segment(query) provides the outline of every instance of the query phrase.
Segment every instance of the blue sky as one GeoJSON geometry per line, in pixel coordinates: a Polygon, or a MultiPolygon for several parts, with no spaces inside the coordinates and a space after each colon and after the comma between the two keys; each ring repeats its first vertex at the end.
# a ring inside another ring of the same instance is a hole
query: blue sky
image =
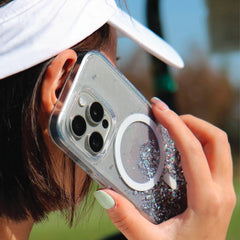
{"type": "MultiPolygon", "coordinates": [[[[239,82],[240,80],[240,71],[238,70],[240,66],[240,51],[223,54],[215,54],[211,53],[207,23],[208,14],[208,10],[205,4],[205,0],[161,0],[161,18],[164,36],[165,41],[166,40],[178,51],[185,61],[191,60],[193,45],[198,47],[198,48],[209,60],[212,65],[217,68],[222,68],[224,64],[234,85],[240,86],[239,82]]],[[[146,25],[146,21],[145,10],[146,0],[126,0],[128,8],[132,16],[145,25],[146,25]]],[[[127,58],[128,55],[135,50],[137,46],[129,40],[125,39],[121,39],[119,42],[119,48],[120,56],[122,55],[127,58]]]]}

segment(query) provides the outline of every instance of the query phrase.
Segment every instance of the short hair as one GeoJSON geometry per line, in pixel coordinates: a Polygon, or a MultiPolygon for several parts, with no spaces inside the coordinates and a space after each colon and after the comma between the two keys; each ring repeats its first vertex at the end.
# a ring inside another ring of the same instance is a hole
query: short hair
{"type": "MultiPolygon", "coordinates": [[[[36,221],[42,220],[50,211],[59,209],[63,212],[67,208],[72,210],[71,215],[71,224],[73,219],[76,203],[81,200],[88,192],[91,182],[90,177],[87,176],[82,186],[83,186],[79,196],[75,196],[75,164],[67,156],[63,154],[64,161],[63,174],[67,171],[71,171],[71,194],[67,194],[63,186],[60,186],[54,175],[56,170],[48,151],[47,147],[44,142],[39,118],[41,98],[41,86],[45,71],[52,59],[48,60],[22,72],[16,74],[1,80],[0,85],[0,150],[1,157],[0,162],[0,217],[5,217],[17,221],[26,220],[30,215],[36,221]]],[[[108,42],[110,34],[109,25],[106,24],[79,44],[72,48],[78,52],[93,50],[100,50],[108,42]]]]}

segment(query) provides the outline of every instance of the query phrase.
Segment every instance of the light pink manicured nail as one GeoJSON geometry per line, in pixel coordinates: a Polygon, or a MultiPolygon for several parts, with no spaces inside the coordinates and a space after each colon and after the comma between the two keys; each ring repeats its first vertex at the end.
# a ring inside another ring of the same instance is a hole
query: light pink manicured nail
{"type": "Polygon", "coordinates": [[[162,101],[158,98],[157,97],[153,97],[151,100],[152,104],[156,104],[156,105],[158,108],[159,109],[162,111],[168,110],[169,108],[167,104],[162,101]]]}

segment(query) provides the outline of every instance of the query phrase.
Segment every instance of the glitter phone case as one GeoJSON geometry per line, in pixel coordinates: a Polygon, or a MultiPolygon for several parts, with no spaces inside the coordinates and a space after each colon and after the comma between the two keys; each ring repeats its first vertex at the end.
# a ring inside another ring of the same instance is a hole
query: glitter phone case
{"type": "Polygon", "coordinates": [[[143,215],[156,224],[160,223],[184,211],[186,207],[186,183],[184,178],[179,154],[166,129],[154,120],[150,104],[128,80],[99,52],[92,51],[79,58],[71,72],[60,94],[49,121],[49,132],[54,142],[74,161],[82,168],[97,182],[103,187],[111,188],[123,195],[133,203],[140,210],[143,215]]]}

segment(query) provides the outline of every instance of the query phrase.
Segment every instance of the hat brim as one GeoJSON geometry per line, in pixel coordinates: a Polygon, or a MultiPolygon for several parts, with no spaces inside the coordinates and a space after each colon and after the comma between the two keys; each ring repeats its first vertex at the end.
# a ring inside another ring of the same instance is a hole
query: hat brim
{"type": "Polygon", "coordinates": [[[117,7],[115,14],[108,20],[108,23],[117,29],[123,35],[131,39],[141,47],[154,56],[169,65],[176,68],[184,68],[184,63],[182,59],[176,51],[166,42],[150,30],[131,17],[123,11],[117,7]]]}
{"type": "Polygon", "coordinates": [[[14,0],[5,6],[0,8],[0,79],[1,79],[29,68],[46,60],[56,55],[62,51],[73,46],[82,41],[106,23],[110,24],[124,35],[131,39],[147,51],[161,60],[174,67],[181,69],[184,65],[183,61],[176,51],[162,39],[121,10],[116,4],[114,0],[19,0],[14,0]]]}

